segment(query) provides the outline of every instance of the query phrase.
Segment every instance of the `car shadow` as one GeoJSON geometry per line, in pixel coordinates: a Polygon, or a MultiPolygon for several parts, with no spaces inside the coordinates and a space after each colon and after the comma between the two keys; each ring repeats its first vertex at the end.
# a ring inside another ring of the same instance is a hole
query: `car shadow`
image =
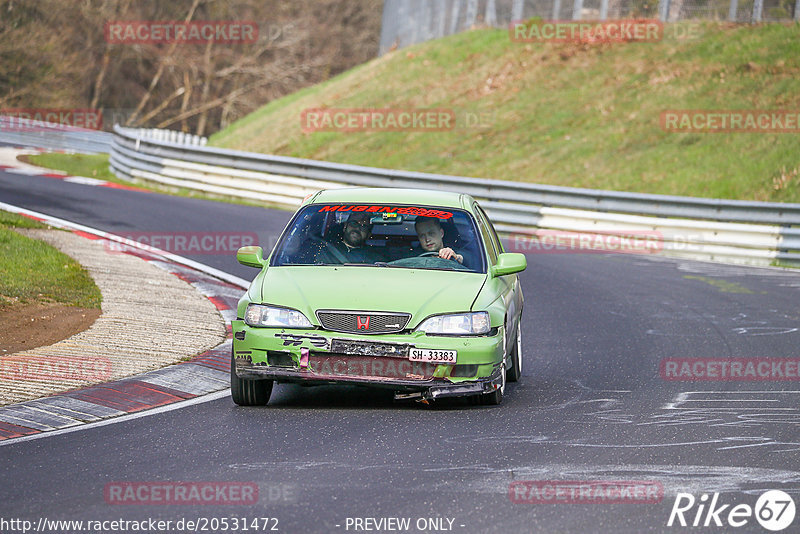
{"type": "MultiPolygon", "coordinates": [[[[296,408],[333,409],[366,409],[446,410],[455,409],[462,410],[466,408],[475,409],[491,409],[491,406],[482,406],[477,403],[475,398],[446,398],[427,403],[410,400],[395,400],[393,390],[370,387],[347,385],[333,385],[303,386],[296,384],[275,384],[267,409],[296,408]]],[[[507,384],[505,398],[499,407],[512,402],[517,384],[507,384]]]]}

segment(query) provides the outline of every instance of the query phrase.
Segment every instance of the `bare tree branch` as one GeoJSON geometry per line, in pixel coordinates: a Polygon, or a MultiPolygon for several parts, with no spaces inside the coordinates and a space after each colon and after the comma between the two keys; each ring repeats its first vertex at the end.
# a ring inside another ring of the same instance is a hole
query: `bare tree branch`
{"type": "Polygon", "coordinates": [[[169,106],[170,103],[176,98],[182,95],[186,92],[186,87],[178,87],[170,96],[162,101],[161,104],[149,112],[140,119],[140,122],[144,123],[148,120],[154,117],[169,106]]]}
{"type": "Polygon", "coordinates": [[[102,91],[103,81],[107,72],[110,60],[110,50],[106,47],[103,54],[100,70],[96,78],[93,90],[93,96],[89,107],[92,109],[96,109],[99,103],[100,97],[102,91]]]}
{"type": "MultiPolygon", "coordinates": [[[[163,56],[159,64],[158,70],[152,79],[149,88],[142,97],[139,103],[131,116],[127,120],[126,125],[133,124],[151,97],[162,75],[168,59],[173,55],[178,43],[176,39],[170,46],[167,53],[163,56]]],[[[191,20],[201,0],[194,0],[184,20],[187,24],[191,20]]]]}

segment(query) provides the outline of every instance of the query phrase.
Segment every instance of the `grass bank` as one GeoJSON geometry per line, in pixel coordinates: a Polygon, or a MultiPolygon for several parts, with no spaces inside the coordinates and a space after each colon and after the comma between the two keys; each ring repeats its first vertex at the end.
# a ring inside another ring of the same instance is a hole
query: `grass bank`
{"type": "Polygon", "coordinates": [[[83,267],[70,257],[44,242],[24,236],[13,230],[13,228],[46,228],[46,226],[27,218],[0,210],[0,309],[13,303],[52,302],[85,308],[100,308],[102,298],[99,290],[93,280],[83,267]]]}
{"type": "Polygon", "coordinates": [[[569,186],[706,197],[791,202],[800,202],[800,135],[787,133],[677,133],[664,130],[659,120],[663,110],[800,110],[800,24],[735,25],[720,23],[668,24],[660,42],[587,44],[512,42],[506,30],[475,30],[392,52],[328,81],[272,102],[211,137],[210,145],[251,151],[389,168],[569,186]],[[443,108],[454,111],[455,127],[447,131],[319,132],[302,131],[303,111],[317,108],[389,108],[402,109],[443,108]]]}

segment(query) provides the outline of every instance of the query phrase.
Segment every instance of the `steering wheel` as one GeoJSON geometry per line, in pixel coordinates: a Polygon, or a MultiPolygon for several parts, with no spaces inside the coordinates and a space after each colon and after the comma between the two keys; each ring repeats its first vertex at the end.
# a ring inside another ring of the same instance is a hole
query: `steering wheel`
{"type": "Polygon", "coordinates": [[[437,257],[439,256],[439,252],[437,251],[430,251],[422,253],[418,257],[436,256],[437,257]]]}
{"type": "Polygon", "coordinates": [[[309,236],[307,240],[321,247],[319,252],[325,252],[331,259],[333,263],[346,263],[346,258],[343,257],[341,252],[336,248],[334,244],[327,240],[318,236],[309,236]]]}

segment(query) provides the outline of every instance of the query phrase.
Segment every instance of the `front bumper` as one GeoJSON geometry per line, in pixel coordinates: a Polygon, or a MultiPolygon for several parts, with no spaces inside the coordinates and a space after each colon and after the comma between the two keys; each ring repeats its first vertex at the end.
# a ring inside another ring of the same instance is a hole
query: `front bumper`
{"type": "Polygon", "coordinates": [[[489,393],[502,386],[502,380],[499,365],[489,377],[455,383],[445,379],[415,380],[407,380],[376,377],[366,377],[335,375],[323,375],[303,370],[295,370],[261,366],[255,366],[240,359],[235,359],[235,371],[238,377],[248,379],[266,379],[280,382],[313,384],[317,385],[336,384],[364,385],[394,390],[398,399],[415,399],[434,400],[439,398],[476,395],[489,393]]]}
{"type": "Polygon", "coordinates": [[[380,335],[361,335],[337,333],[318,329],[301,330],[251,327],[238,320],[233,322],[233,370],[240,379],[260,379],[309,384],[356,384],[395,390],[397,398],[428,399],[489,393],[501,386],[501,367],[503,363],[503,329],[496,329],[486,336],[464,337],[427,336],[423,333],[380,335]],[[445,349],[457,350],[458,354],[456,364],[424,364],[409,361],[408,352],[409,348],[445,349]]]}

